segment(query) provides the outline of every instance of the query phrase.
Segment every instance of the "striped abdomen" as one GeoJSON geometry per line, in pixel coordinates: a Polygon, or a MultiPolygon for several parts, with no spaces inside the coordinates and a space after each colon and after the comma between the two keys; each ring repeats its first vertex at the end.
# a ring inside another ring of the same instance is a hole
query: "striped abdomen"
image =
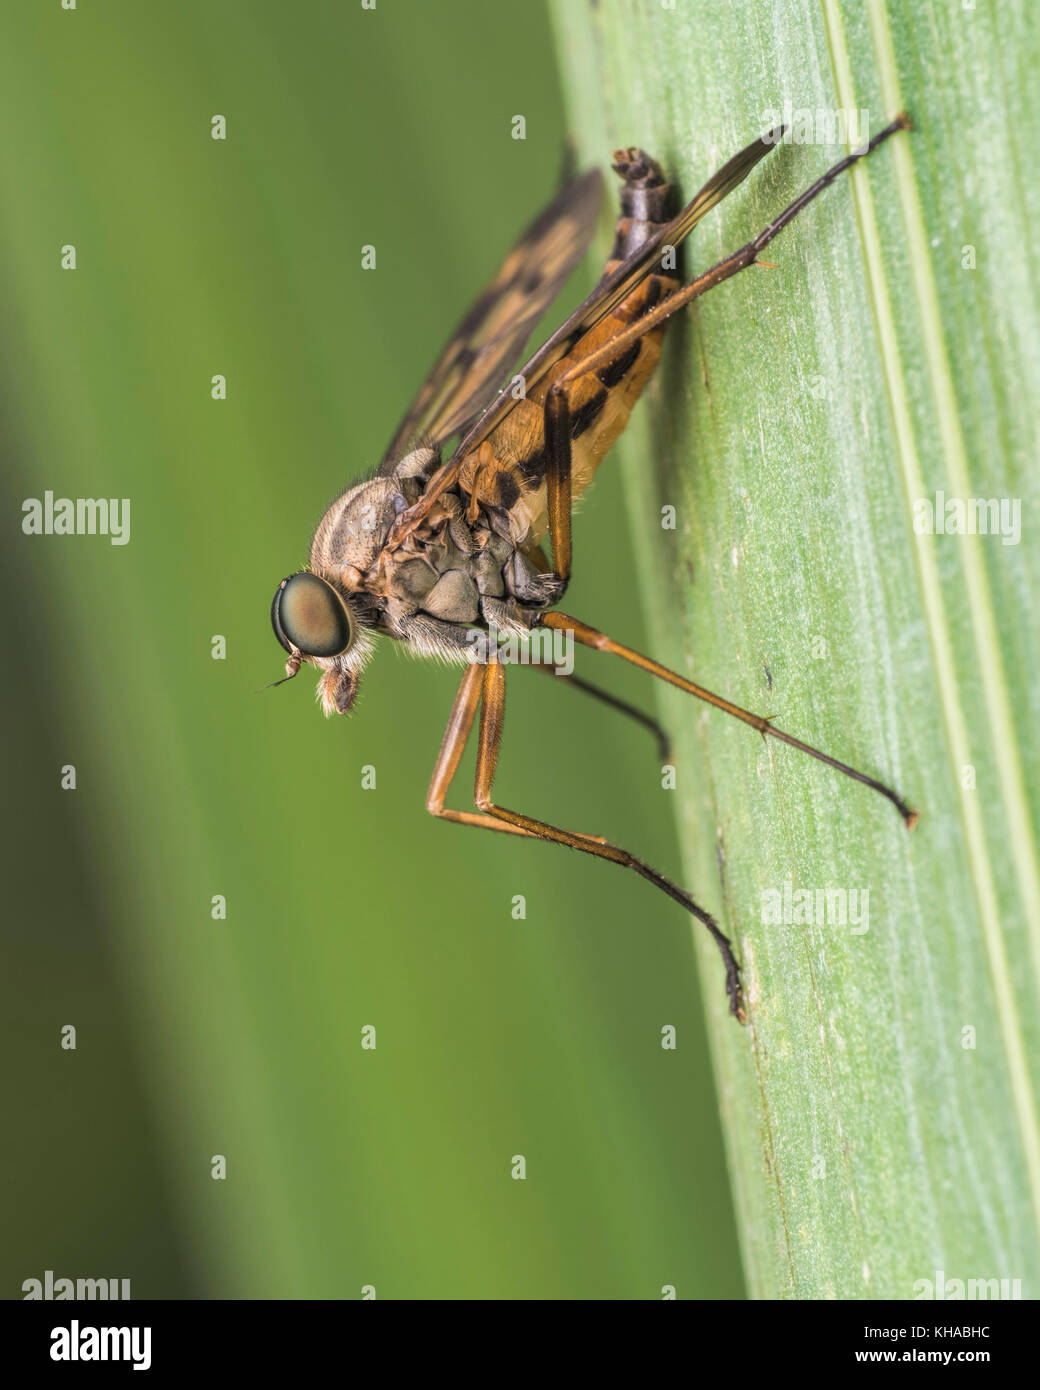
{"type": "MultiPolygon", "coordinates": [[[[463,462],[460,480],[474,508],[481,502],[506,508],[515,520],[528,528],[528,544],[538,544],[546,532],[545,491],[544,405],[547,391],[558,377],[612,338],[679,285],[677,278],[659,271],[647,275],[610,315],[579,339],[575,345],[515,407],[478,450],[463,462]]],[[[627,424],[629,415],[657,364],[666,323],[646,334],[615,360],[575,380],[569,387],[572,447],[572,496],[577,497],[588,486],[601,460],[627,424]]],[[[632,149],[617,153],[615,167],[624,181],[612,255],[605,268],[605,277],[668,219],[670,186],[665,183],[657,165],[640,151],[632,149]]]]}

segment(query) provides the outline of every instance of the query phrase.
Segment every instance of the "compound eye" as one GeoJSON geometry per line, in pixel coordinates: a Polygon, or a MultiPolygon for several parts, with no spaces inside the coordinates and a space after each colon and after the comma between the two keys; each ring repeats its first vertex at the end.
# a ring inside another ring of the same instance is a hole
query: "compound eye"
{"type": "Polygon", "coordinates": [[[343,601],[330,585],[314,574],[304,571],[284,579],[275,594],[272,606],[272,625],[280,643],[289,652],[294,648],[304,656],[329,657],[339,655],[349,647],[352,637],[350,618],[343,601]]]}

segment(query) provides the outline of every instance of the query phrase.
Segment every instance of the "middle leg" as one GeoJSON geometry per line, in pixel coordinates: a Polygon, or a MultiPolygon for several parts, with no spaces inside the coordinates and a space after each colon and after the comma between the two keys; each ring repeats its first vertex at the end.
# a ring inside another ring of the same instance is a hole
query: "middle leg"
{"type": "Polygon", "coordinates": [[[672,761],[671,741],[667,731],[655,718],[636,706],[614,695],[603,688],[554,666],[540,663],[537,668],[572,687],[585,693],[626,715],[643,726],[653,734],[656,740],[659,759],[664,765],[672,761]]]}

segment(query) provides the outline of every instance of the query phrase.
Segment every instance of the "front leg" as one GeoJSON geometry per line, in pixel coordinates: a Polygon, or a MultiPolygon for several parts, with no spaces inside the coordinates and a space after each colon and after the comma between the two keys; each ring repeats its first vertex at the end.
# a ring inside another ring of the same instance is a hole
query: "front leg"
{"type": "MultiPolygon", "coordinates": [[[[699,906],[691,896],[653,868],[624,849],[599,836],[564,829],[501,806],[493,800],[492,789],[500,751],[505,709],[505,668],[494,660],[483,668],[474,799],[481,813],[504,828],[584,852],[633,870],[683,907],[707,928],[721,954],[725,968],[725,985],[731,1012],[741,1023],[746,1021],[738,966],[731,944],[711,915],[699,906]]],[[[471,727],[474,712],[470,708],[467,718],[471,727]]],[[[484,823],[471,814],[471,823],[484,823]]],[[[471,691],[469,698],[472,703],[475,698],[471,691]]]]}
{"type": "Polygon", "coordinates": [[[473,665],[463,676],[444,735],[427,796],[427,810],[438,818],[560,844],[633,869],[687,910],[707,928],[723,957],[730,1010],[741,1023],[745,1021],[738,966],[729,941],[714,921],[689,895],[633,855],[599,836],[565,830],[497,805],[492,798],[492,788],[500,750],[505,708],[505,669],[498,661],[483,666],[473,665]],[[480,717],[474,797],[479,811],[459,811],[445,806],[445,800],[473,726],[479,705],[480,717]]]}
{"type": "Polygon", "coordinates": [[[467,825],[480,826],[498,831],[522,835],[529,834],[526,830],[508,824],[489,815],[474,812],[458,811],[445,806],[445,800],[470,735],[477,709],[480,703],[483,684],[483,667],[474,664],[463,675],[445,731],[427,794],[426,808],[429,813],[439,818],[467,825]]]}

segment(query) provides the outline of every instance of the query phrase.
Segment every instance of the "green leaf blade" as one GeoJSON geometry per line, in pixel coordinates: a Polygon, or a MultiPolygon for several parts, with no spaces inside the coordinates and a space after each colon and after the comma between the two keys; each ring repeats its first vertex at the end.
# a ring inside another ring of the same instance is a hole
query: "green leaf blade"
{"type": "MultiPolygon", "coordinates": [[[[713,1009],[713,1042],[749,1283],[756,1296],[912,1298],[936,1278],[1021,1280],[1023,1295],[1037,1294],[1040,1179],[1036,1081],[1038,927],[1036,744],[1040,725],[1027,653],[1037,649],[1037,553],[1026,540],[915,534],[914,503],[933,496],[1019,499],[1026,519],[1036,503],[1035,452],[1037,257],[1022,237],[1036,209],[1027,132],[1006,126],[1006,111],[1027,109],[1022,48],[1040,49],[1026,10],[962,16],[949,7],[654,7],[559,5],[573,113],[588,158],[602,158],[615,143],[642,143],[691,189],[784,107],[868,109],[871,134],[903,105],[918,125],[817,201],[769,250],[778,271],[752,270],[708,296],[673,334],[658,378],[622,446],[655,656],[808,741],[897,786],[923,813],[912,837],[879,797],[669,691],[661,699],[679,751],[678,809],[688,885],[736,938],[744,963],[751,1026],[737,1031],[728,1019],[711,943],[698,943],[713,1009]],[[791,889],[868,893],[869,930],[825,921],[772,923],[769,911],[791,889]],[[661,530],[663,505],[677,508],[677,530],[661,530]],[[967,244],[976,245],[977,269],[961,266],[967,244]],[[1016,35],[1012,56],[997,27],[1016,35]]],[[[785,146],[692,237],[687,269],[702,268],[745,240],[845,151],[816,145],[785,146]]]]}

